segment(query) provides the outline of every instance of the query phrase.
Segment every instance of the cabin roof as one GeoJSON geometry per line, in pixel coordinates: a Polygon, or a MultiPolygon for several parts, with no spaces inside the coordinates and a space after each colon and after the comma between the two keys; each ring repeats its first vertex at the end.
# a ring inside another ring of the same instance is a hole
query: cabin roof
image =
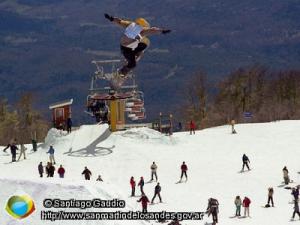
{"type": "Polygon", "coordinates": [[[53,109],[58,108],[65,106],[71,105],[73,103],[73,99],[68,99],[70,100],[65,100],[60,102],[54,103],[50,105],[49,104],[49,109],[53,109]]]}

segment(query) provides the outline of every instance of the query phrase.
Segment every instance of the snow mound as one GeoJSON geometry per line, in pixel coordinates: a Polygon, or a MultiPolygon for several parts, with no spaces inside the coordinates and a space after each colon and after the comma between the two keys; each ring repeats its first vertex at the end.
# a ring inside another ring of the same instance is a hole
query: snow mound
{"type": "Polygon", "coordinates": [[[48,132],[46,138],[45,137],[45,141],[44,145],[48,147],[48,146],[53,145],[54,145],[59,141],[61,137],[63,137],[67,135],[67,132],[65,131],[60,130],[53,128],[51,128],[48,132]]]}
{"type": "Polygon", "coordinates": [[[123,136],[121,137],[128,138],[136,140],[134,141],[147,142],[161,144],[170,144],[170,143],[174,144],[174,137],[170,136],[168,136],[157,131],[146,127],[141,127],[143,128],[132,128],[125,131],[118,132],[118,135],[123,136]]]}

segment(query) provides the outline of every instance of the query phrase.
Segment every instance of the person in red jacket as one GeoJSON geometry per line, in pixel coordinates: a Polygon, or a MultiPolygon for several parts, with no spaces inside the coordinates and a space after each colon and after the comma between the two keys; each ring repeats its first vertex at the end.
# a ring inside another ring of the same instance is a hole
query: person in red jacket
{"type": "Polygon", "coordinates": [[[61,164],[58,170],[58,173],[60,178],[64,178],[65,170],[62,166],[61,164]]]}
{"type": "Polygon", "coordinates": [[[193,120],[191,120],[189,126],[190,131],[190,135],[192,135],[192,133],[195,134],[195,130],[196,126],[193,120]]]}
{"type": "Polygon", "coordinates": [[[134,177],[131,177],[130,182],[131,188],[131,192],[132,190],[131,195],[132,197],[135,196],[135,190],[136,182],[134,181],[134,177]]]}
{"type": "Polygon", "coordinates": [[[142,204],[142,211],[143,213],[147,213],[147,206],[149,202],[149,200],[145,194],[143,192],[142,197],[136,202],[141,202],[142,204]]]}
{"type": "Polygon", "coordinates": [[[251,201],[248,197],[244,197],[243,203],[244,211],[244,216],[245,218],[248,214],[248,217],[250,217],[249,209],[251,201]]]}
{"type": "Polygon", "coordinates": [[[187,182],[188,177],[187,176],[187,171],[188,169],[186,164],[185,163],[184,161],[181,166],[181,174],[180,183],[182,180],[183,176],[185,176],[187,182]]]}

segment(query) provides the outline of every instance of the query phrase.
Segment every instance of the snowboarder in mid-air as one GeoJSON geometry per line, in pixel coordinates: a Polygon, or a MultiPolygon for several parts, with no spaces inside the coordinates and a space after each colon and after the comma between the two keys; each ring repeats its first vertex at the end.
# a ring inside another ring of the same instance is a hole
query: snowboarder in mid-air
{"type": "Polygon", "coordinates": [[[119,71],[120,77],[126,77],[131,70],[136,67],[136,63],[140,58],[148,46],[149,46],[150,42],[147,36],[157,34],[166,34],[171,32],[171,30],[154,27],[150,27],[150,24],[143,18],[138,18],[134,21],[125,20],[117,17],[114,17],[108,14],[104,14],[105,18],[114,23],[121,26],[121,27],[126,28],[121,38],[120,45],[121,51],[123,55],[127,61],[127,64],[122,67],[119,71]]]}

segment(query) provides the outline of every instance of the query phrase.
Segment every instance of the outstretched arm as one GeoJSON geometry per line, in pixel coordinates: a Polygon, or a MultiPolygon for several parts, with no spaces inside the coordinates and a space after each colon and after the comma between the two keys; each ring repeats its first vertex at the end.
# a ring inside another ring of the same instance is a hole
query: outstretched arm
{"type": "Polygon", "coordinates": [[[145,36],[157,34],[166,34],[172,32],[170,31],[172,30],[159,28],[155,27],[150,27],[152,28],[147,28],[143,29],[143,31],[141,33],[142,36],[145,36]]]}
{"type": "Polygon", "coordinates": [[[125,28],[131,23],[133,22],[125,20],[124,20],[117,17],[114,17],[108,14],[104,14],[105,18],[112,22],[116,23],[116,24],[121,26],[125,28]]]}

